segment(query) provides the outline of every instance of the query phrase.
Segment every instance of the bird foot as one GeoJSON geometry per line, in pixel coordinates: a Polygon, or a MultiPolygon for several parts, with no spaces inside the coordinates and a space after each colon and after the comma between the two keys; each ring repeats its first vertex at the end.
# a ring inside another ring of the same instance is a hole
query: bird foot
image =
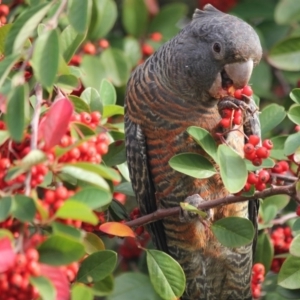
{"type": "MultiPolygon", "coordinates": [[[[179,217],[181,222],[190,222],[200,218],[202,217],[196,212],[185,210],[182,209],[179,217]]],[[[188,196],[184,201],[184,203],[190,204],[196,208],[201,204],[204,202],[207,202],[198,194],[193,194],[195,195],[188,196]]],[[[211,210],[209,209],[207,210],[202,210],[208,215],[204,218],[208,221],[211,217],[211,210]]]]}

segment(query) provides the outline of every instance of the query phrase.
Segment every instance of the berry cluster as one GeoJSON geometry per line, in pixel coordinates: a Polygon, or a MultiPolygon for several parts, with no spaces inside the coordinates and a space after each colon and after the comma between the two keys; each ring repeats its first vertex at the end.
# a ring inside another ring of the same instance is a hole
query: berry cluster
{"type": "MultiPolygon", "coordinates": [[[[274,247],[274,254],[280,254],[289,252],[289,248],[291,243],[293,239],[291,228],[287,226],[285,227],[280,226],[278,227],[272,231],[271,235],[271,239],[274,247]]],[[[286,258],[274,258],[271,265],[271,270],[274,272],[278,273],[285,259],[286,258]]]]}
{"type": "Polygon", "coordinates": [[[252,278],[251,283],[252,295],[254,299],[256,299],[260,298],[261,294],[261,289],[263,281],[264,281],[265,269],[264,265],[260,263],[257,263],[253,265],[252,270],[252,278]]]}
{"type": "Polygon", "coordinates": [[[263,141],[262,146],[259,146],[260,142],[260,138],[256,135],[251,135],[248,137],[248,141],[244,146],[244,150],[245,158],[251,161],[254,166],[259,166],[262,164],[262,160],[268,158],[270,154],[270,150],[273,148],[273,144],[271,140],[268,139],[263,141]]]}
{"type": "Polygon", "coordinates": [[[39,254],[37,250],[33,248],[28,248],[24,253],[20,253],[16,254],[15,258],[15,262],[13,267],[9,268],[6,272],[0,273],[0,300],[14,299],[19,300],[36,299],[39,297],[39,293],[37,289],[31,285],[29,281],[29,277],[31,276],[35,277],[41,275],[40,265],[38,261],[39,257],[39,254]]]}
{"type": "MultiPolygon", "coordinates": [[[[227,129],[232,128],[233,125],[241,125],[243,120],[242,115],[243,115],[242,110],[238,108],[239,109],[224,108],[221,112],[221,116],[222,118],[219,123],[219,124],[222,128],[227,129]]],[[[250,86],[246,86],[242,89],[234,89],[233,87],[229,87],[228,90],[228,94],[232,96],[236,99],[241,100],[243,99],[243,95],[250,96],[248,97],[252,96],[253,92],[250,86]]]]}

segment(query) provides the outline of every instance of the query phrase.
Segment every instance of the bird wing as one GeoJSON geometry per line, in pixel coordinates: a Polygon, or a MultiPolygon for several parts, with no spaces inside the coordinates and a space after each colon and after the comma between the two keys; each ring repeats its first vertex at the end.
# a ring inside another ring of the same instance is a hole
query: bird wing
{"type": "MultiPolygon", "coordinates": [[[[133,189],[136,195],[137,200],[139,204],[142,215],[149,214],[157,210],[155,191],[154,185],[149,170],[147,155],[146,139],[139,124],[136,124],[129,119],[128,115],[125,115],[125,126],[126,136],[125,140],[126,144],[126,153],[129,171],[133,189]]],[[[148,224],[147,228],[150,232],[154,243],[157,248],[168,253],[168,248],[166,242],[166,238],[163,224],[161,220],[148,224]]]]}

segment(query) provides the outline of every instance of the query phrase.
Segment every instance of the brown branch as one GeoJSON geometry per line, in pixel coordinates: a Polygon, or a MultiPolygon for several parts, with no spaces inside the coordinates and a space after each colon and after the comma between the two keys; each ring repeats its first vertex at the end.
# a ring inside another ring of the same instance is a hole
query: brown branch
{"type": "Polygon", "coordinates": [[[289,213],[279,218],[272,221],[272,224],[276,225],[280,225],[286,223],[288,220],[293,219],[297,217],[297,214],[294,212],[290,212],[292,213],[289,213]]]}
{"type": "MultiPolygon", "coordinates": [[[[271,187],[263,191],[256,192],[251,196],[246,197],[242,196],[229,195],[229,196],[201,203],[198,207],[199,210],[205,210],[224,205],[246,201],[254,200],[260,198],[264,198],[276,195],[284,194],[293,197],[298,200],[296,188],[296,183],[284,186],[277,186],[271,187]]],[[[136,227],[145,225],[167,217],[178,215],[180,214],[181,208],[180,206],[166,209],[159,209],[151,214],[145,215],[137,219],[126,222],[126,226],[127,225],[131,227],[136,227]]]]}

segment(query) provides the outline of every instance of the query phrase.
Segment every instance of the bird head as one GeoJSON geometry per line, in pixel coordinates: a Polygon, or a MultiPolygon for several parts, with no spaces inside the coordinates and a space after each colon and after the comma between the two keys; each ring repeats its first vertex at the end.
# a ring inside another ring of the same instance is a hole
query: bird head
{"type": "Polygon", "coordinates": [[[259,63],[262,55],[262,50],[258,35],[251,26],[239,18],[223,13],[209,4],[202,10],[197,9],[194,14],[191,23],[185,27],[171,43],[172,52],[174,65],[173,76],[177,77],[174,81],[177,87],[180,81],[185,81],[182,85],[182,90],[183,94],[190,93],[208,101],[212,99],[219,99],[224,96],[228,95],[228,88],[231,87],[238,89],[247,85],[252,73],[253,67],[259,63]]]}

